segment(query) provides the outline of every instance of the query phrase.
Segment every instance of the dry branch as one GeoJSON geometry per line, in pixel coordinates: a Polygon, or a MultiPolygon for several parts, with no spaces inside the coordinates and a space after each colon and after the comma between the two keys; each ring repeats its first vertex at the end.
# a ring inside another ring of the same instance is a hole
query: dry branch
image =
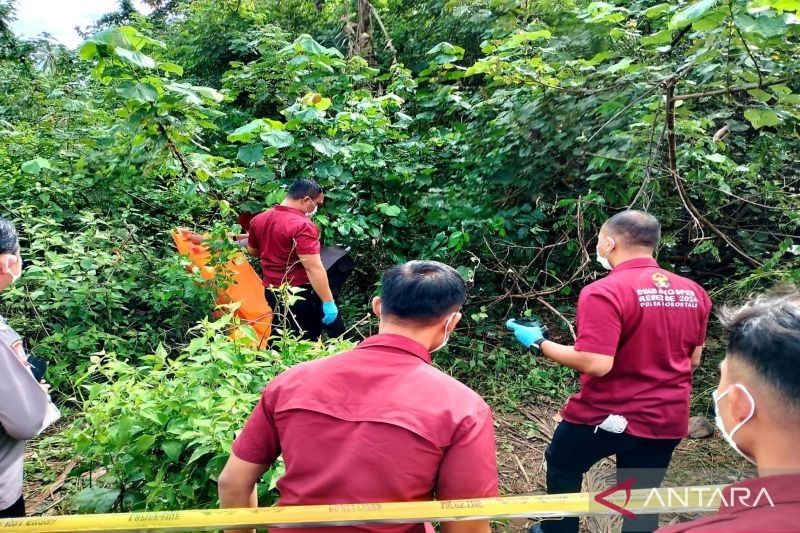
{"type": "Polygon", "coordinates": [[[675,103],[677,99],[674,94],[675,80],[667,80],[665,89],[666,97],[666,115],[669,171],[675,183],[681,201],[698,226],[705,226],[723,240],[752,266],[758,268],[764,265],[749,255],[730,237],[723,232],[712,223],[695,207],[685,189],[683,181],[677,170],[676,138],[675,125],[675,103]]]}

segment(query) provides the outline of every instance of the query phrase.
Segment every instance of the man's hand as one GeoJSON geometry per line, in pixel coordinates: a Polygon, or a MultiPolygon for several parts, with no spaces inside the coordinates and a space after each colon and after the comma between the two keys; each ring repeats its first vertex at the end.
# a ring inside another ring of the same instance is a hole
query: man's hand
{"type": "Polygon", "coordinates": [[[322,308],[324,315],[322,319],[322,324],[329,325],[335,321],[339,313],[338,308],[334,300],[330,300],[322,303],[322,308]]]}
{"type": "Polygon", "coordinates": [[[516,338],[521,344],[527,348],[529,348],[542,339],[544,339],[544,335],[540,327],[526,326],[517,323],[514,319],[510,319],[506,323],[507,328],[513,331],[516,338]]]}

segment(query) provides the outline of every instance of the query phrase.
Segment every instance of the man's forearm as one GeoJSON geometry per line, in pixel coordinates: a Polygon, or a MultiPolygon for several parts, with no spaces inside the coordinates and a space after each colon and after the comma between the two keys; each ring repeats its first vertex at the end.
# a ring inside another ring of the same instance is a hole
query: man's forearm
{"type": "Polygon", "coordinates": [[[441,529],[442,533],[490,533],[491,531],[490,525],[488,520],[474,520],[470,521],[463,521],[441,522],[441,529]]]}
{"type": "Polygon", "coordinates": [[[541,351],[543,355],[558,363],[571,368],[579,372],[594,375],[602,375],[607,373],[608,369],[602,368],[607,361],[598,358],[611,357],[590,353],[577,351],[574,347],[560,344],[553,341],[546,340],[541,345],[541,351]]]}
{"type": "Polygon", "coordinates": [[[323,302],[327,302],[333,300],[333,296],[328,281],[327,273],[323,267],[319,266],[314,266],[307,269],[309,280],[314,290],[321,300],[323,302]]]}
{"type": "MultiPolygon", "coordinates": [[[[254,508],[258,507],[257,491],[255,485],[248,491],[246,488],[220,485],[219,491],[220,508],[254,508]]],[[[237,529],[235,530],[224,530],[228,533],[255,533],[255,529],[237,529]]]]}

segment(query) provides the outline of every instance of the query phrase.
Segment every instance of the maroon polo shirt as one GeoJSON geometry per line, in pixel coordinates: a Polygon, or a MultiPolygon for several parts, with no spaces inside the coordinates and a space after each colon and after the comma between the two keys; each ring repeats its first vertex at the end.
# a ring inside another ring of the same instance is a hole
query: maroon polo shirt
{"type": "Polygon", "coordinates": [[[688,522],[669,526],[658,530],[658,533],[735,533],[740,532],[783,533],[800,531],[800,474],[788,474],[754,478],[725,487],[722,492],[720,510],[715,514],[688,522]]]}
{"type": "Polygon", "coordinates": [[[620,263],[605,277],[585,287],[580,293],[577,310],[577,338],[574,346],[576,350],[615,357],[610,373],[600,377],[580,374],[581,390],[571,397],[562,413],[564,419],[575,424],[598,425],[610,414],[623,415],[628,421],[626,433],[639,437],[663,439],[682,438],[688,434],[689,400],[691,389],[691,355],[695,348],[704,344],[711,303],[707,294],[697,283],[660,268],[653,258],[639,258],[620,263]]]}
{"type": "MultiPolygon", "coordinates": [[[[274,378],[265,389],[259,402],[233,445],[233,453],[242,460],[257,464],[271,465],[281,453],[287,470],[277,483],[280,494],[280,505],[297,505],[407,501],[492,497],[499,494],[492,415],[489,407],[478,394],[431,365],[431,356],[424,346],[406,337],[392,334],[380,334],[366,339],[353,350],[296,366],[274,378]]],[[[336,528],[341,531],[433,532],[428,524],[399,524],[382,526],[336,528]]],[[[320,531],[313,527],[294,531],[320,531]]]]}
{"type": "Polygon", "coordinates": [[[298,255],[320,254],[319,229],[301,210],[276,204],[274,207],[251,218],[248,238],[249,245],[258,250],[261,263],[264,286],[279,286],[286,281],[291,286],[309,285],[309,279],[305,269],[298,255]]]}

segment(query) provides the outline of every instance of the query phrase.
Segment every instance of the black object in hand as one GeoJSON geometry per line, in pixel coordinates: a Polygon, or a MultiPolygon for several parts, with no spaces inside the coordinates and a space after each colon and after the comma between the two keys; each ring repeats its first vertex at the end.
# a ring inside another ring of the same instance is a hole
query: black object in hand
{"type": "Polygon", "coordinates": [[[29,355],[27,360],[31,368],[31,372],[37,381],[41,381],[44,377],[44,375],[48,367],[48,362],[42,359],[29,355]]]}
{"type": "Polygon", "coordinates": [[[515,319],[516,323],[525,327],[538,327],[541,331],[544,338],[547,339],[549,338],[549,331],[548,327],[535,319],[529,318],[521,318],[519,319],[515,319]]]}

